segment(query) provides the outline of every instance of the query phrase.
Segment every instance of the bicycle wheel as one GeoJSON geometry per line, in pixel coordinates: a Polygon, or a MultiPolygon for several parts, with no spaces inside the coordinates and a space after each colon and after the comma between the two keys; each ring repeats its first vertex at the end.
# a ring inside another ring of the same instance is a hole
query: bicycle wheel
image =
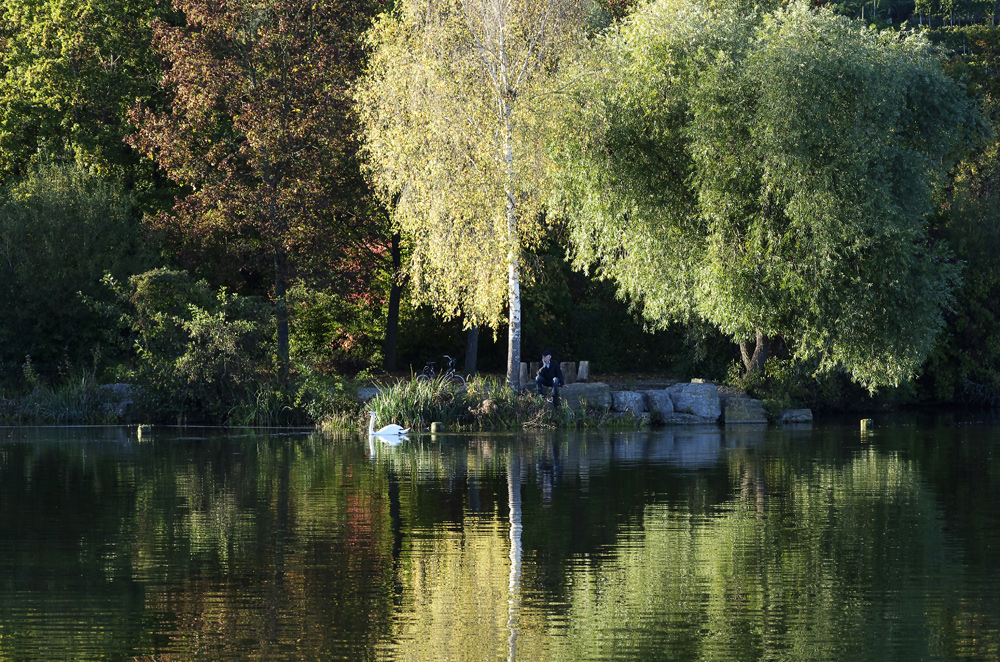
{"type": "Polygon", "coordinates": [[[433,376],[426,373],[419,373],[415,378],[416,381],[421,382],[430,382],[433,376]]]}
{"type": "Polygon", "coordinates": [[[466,381],[464,377],[457,373],[453,373],[449,375],[447,380],[450,385],[457,387],[466,385],[466,381]]]}

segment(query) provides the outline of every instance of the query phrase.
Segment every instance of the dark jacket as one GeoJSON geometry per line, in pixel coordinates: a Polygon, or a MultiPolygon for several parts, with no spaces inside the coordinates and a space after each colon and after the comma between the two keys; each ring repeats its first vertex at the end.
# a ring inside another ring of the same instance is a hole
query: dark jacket
{"type": "Polygon", "coordinates": [[[558,378],[560,384],[566,384],[559,364],[554,358],[550,360],[549,367],[541,366],[536,375],[541,378],[546,385],[551,385],[553,378],[558,378]]]}

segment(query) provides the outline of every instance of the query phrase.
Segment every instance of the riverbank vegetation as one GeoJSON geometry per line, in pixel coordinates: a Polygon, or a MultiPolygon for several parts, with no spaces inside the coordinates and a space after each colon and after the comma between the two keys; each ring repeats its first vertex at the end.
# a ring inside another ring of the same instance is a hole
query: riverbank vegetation
{"type": "MultiPolygon", "coordinates": [[[[1000,402],[1000,245],[996,125],[1000,114],[1000,37],[992,6],[896,2],[713,6],[697,1],[533,3],[559,19],[519,12],[516,70],[502,67],[489,20],[429,1],[280,2],[7,0],[0,11],[0,309],[0,419],[5,423],[119,422],[135,415],[154,422],[283,425],[360,422],[356,389],[379,379],[387,385],[446,353],[516,386],[516,364],[550,348],[562,360],[589,360],[596,374],[639,372],[726,382],[764,400],[828,410],[928,404],[995,406],[1000,402]],[[438,16],[433,33],[413,16],[438,16]]],[[[578,425],[493,380],[473,381],[461,404],[399,382],[376,408],[381,419],[425,423],[435,420],[491,429],[538,419],[540,425],[578,425]]]]}

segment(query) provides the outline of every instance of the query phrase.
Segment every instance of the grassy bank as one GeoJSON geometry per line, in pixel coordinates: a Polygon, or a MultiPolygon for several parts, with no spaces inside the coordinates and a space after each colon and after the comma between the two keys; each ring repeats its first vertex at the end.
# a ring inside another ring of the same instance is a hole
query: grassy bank
{"type": "Polygon", "coordinates": [[[574,411],[563,401],[556,407],[531,392],[514,393],[499,377],[476,377],[464,387],[456,387],[442,379],[428,381],[402,380],[382,386],[379,394],[367,402],[356,416],[345,416],[343,412],[322,420],[323,429],[354,429],[367,427],[369,410],[376,413],[377,426],[392,423],[417,430],[426,429],[434,422],[442,423],[447,429],[467,431],[489,430],[604,427],[636,428],[642,423],[638,418],[614,416],[603,410],[574,411]]]}
{"type": "Polygon", "coordinates": [[[101,386],[88,374],[75,380],[69,381],[57,387],[37,386],[27,393],[19,394],[5,394],[0,391],[0,423],[7,425],[33,424],[37,425],[106,424],[126,423],[127,402],[131,399],[126,390],[112,386],[101,386]]]}

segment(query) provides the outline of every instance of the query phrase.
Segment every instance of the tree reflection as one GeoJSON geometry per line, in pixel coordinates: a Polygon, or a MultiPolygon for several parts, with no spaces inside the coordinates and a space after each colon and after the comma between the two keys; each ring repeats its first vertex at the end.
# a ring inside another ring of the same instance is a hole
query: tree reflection
{"type": "Polygon", "coordinates": [[[963,438],[935,435],[933,445],[905,430],[893,437],[850,443],[832,432],[704,429],[659,432],[444,437],[370,449],[362,438],[244,436],[166,437],[10,443],[0,447],[0,659],[138,658],[197,659],[511,660],[994,659],[999,650],[1000,577],[974,543],[1000,544],[996,528],[955,537],[989,519],[998,476],[972,470],[983,461],[963,438]],[[947,477],[972,476],[957,491],[957,502],[943,496],[947,477]]]}

